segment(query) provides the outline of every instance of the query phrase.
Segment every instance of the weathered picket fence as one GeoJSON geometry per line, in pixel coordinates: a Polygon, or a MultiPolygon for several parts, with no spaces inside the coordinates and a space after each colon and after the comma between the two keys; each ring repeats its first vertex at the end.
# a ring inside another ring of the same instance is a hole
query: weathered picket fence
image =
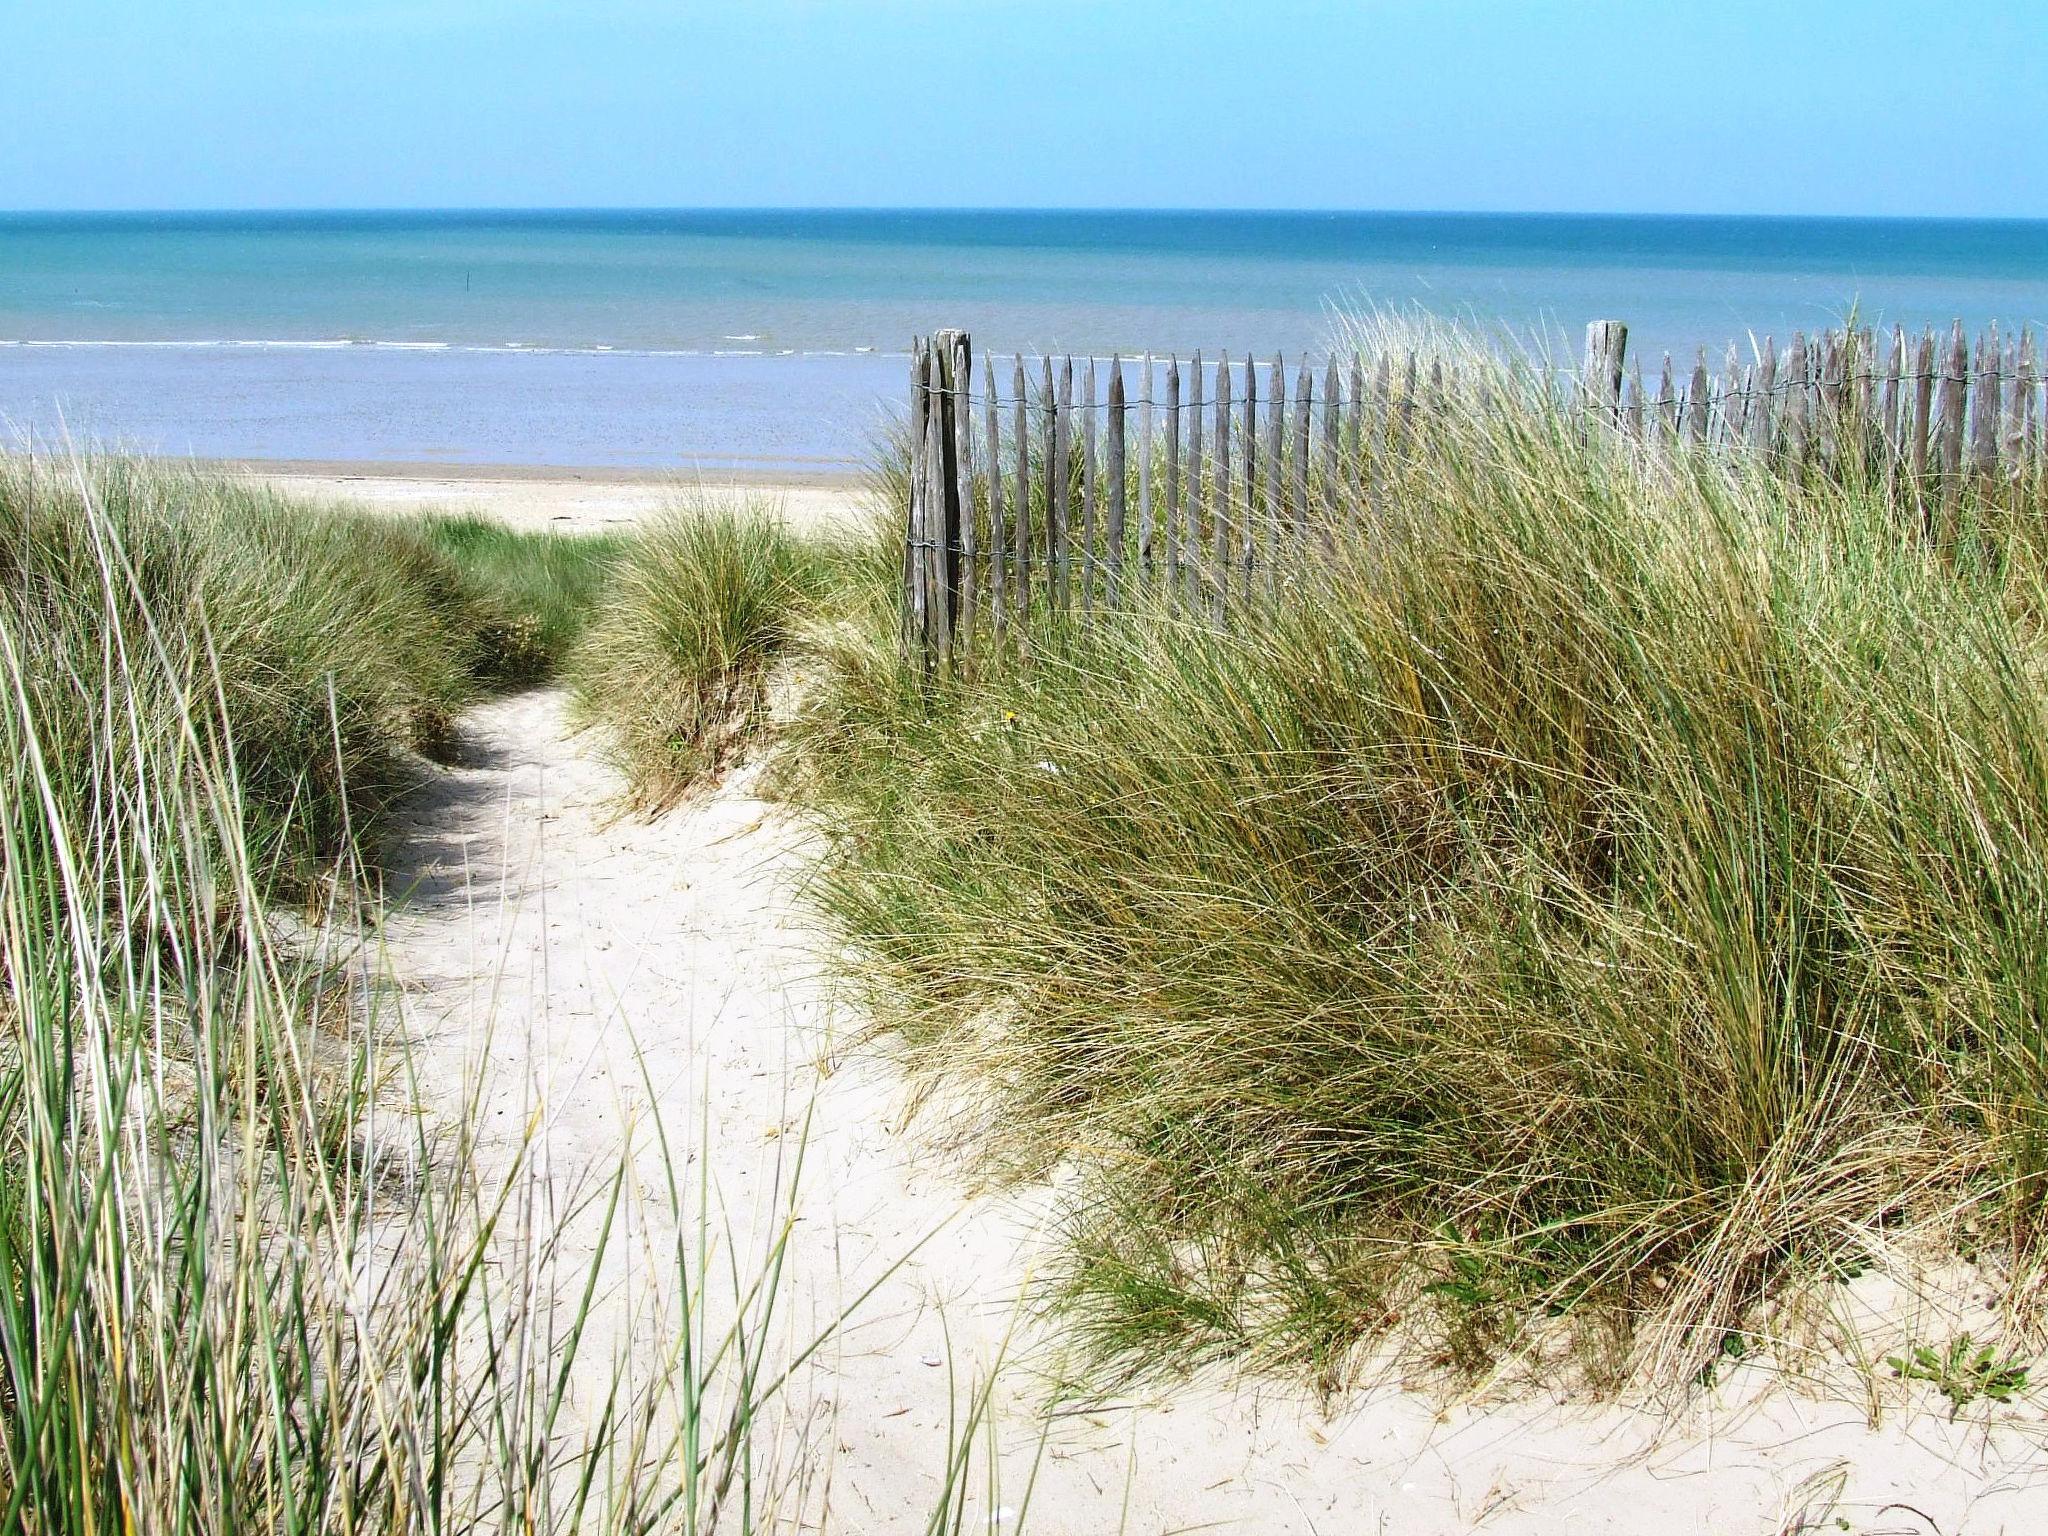
{"type": "Polygon", "coordinates": [[[1653,390],[1627,356],[1627,327],[1605,320],[1590,325],[1578,370],[1551,373],[1529,361],[1425,359],[1412,351],[1297,359],[1291,378],[1284,361],[1145,359],[1010,358],[1004,395],[995,358],[982,358],[979,390],[970,336],[946,330],[913,345],[903,601],[905,651],[938,668],[980,637],[999,637],[1033,606],[1079,613],[1122,606],[1139,587],[1221,620],[1248,594],[1274,591],[1288,563],[1322,546],[1339,518],[1370,518],[1387,468],[1451,413],[1497,410],[1510,395],[1541,396],[1580,415],[1584,430],[1645,454],[1747,454],[1791,480],[1875,475],[1923,513],[1929,531],[1970,481],[2033,498],[2045,484],[2043,364],[2030,331],[2003,340],[1993,327],[1972,346],[1958,323],[1947,337],[1841,329],[1728,351],[1717,369],[1702,348],[1689,371],[1675,372],[1667,353],[1653,390]]]}

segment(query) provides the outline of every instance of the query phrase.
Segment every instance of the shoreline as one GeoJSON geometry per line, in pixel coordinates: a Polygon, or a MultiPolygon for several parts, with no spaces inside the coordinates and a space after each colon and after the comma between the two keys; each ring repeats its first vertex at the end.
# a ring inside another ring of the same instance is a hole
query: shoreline
{"type": "Polygon", "coordinates": [[[683,498],[773,499],[790,525],[807,530],[855,525],[865,513],[868,492],[864,475],[841,469],[661,470],[596,466],[323,460],[203,459],[180,460],[203,473],[219,474],[294,495],[346,502],[390,513],[475,512],[521,528],[591,531],[636,526],[683,498]]]}
{"type": "Polygon", "coordinates": [[[389,481],[428,483],[558,483],[679,486],[699,483],[719,487],[787,488],[858,491],[866,480],[858,469],[787,466],[707,469],[493,462],[324,459],[273,459],[253,457],[199,457],[179,460],[207,473],[224,473],[248,478],[389,481]]]}

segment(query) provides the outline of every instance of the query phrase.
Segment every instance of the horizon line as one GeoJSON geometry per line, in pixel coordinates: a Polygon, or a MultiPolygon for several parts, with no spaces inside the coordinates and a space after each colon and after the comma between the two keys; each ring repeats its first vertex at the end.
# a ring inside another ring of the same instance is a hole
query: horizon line
{"type": "Polygon", "coordinates": [[[1342,218],[1346,217],[1576,219],[1748,220],[1759,221],[2048,224],[2048,214],[1876,213],[1668,210],[1369,207],[1288,207],[1168,205],[1053,204],[474,204],[299,204],[107,207],[11,207],[0,209],[0,217],[89,217],[312,215],[735,214],[1112,215],[1342,218]]]}

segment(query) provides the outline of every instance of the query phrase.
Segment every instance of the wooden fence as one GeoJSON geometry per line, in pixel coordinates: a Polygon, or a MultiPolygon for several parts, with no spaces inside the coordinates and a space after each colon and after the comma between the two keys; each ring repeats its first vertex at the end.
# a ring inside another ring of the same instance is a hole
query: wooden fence
{"type": "Polygon", "coordinates": [[[1370,518],[1387,470],[1452,413],[1498,410],[1510,396],[1579,413],[1586,431],[1645,455],[1713,452],[1749,456],[1792,481],[1878,475],[1932,526],[1969,481],[2033,498],[2043,490],[2043,362],[2030,331],[2002,340],[1994,326],[1971,345],[1959,322],[1946,337],[1843,329],[1756,346],[1748,359],[1732,344],[1717,368],[1702,348],[1690,370],[1675,370],[1667,353],[1653,388],[1627,356],[1626,326],[1605,321],[1590,325],[1579,369],[1554,373],[1526,362],[1426,360],[1415,353],[1335,356],[1295,364],[1189,360],[1008,359],[1006,394],[993,356],[981,360],[978,390],[970,336],[946,330],[913,345],[903,612],[906,651],[939,668],[982,635],[997,637],[1035,605],[1071,612],[1122,606],[1138,585],[1220,620],[1244,594],[1274,590],[1289,560],[1327,538],[1339,518],[1370,518]]]}

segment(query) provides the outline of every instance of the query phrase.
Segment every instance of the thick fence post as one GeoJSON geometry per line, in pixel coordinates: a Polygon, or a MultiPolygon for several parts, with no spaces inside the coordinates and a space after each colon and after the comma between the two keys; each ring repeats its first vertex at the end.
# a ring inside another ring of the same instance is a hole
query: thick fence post
{"type": "Polygon", "coordinates": [[[925,672],[951,665],[957,638],[963,641],[962,616],[965,576],[962,557],[963,515],[972,517],[971,487],[963,488],[961,447],[971,429],[966,401],[971,375],[971,343],[964,331],[942,331],[914,348],[913,362],[911,487],[906,558],[906,584],[908,588],[907,638],[925,672]]]}
{"type": "Polygon", "coordinates": [[[1581,374],[1581,385],[1590,418],[1610,427],[1618,426],[1621,388],[1628,333],[1625,323],[1609,320],[1589,322],[1586,332],[1585,351],[1581,374]]]}

